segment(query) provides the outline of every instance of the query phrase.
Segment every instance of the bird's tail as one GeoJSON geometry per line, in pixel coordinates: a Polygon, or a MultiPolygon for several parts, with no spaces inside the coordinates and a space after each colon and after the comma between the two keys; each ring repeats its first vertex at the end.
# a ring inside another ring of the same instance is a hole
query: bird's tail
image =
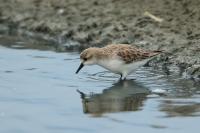
{"type": "Polygon", "coordinates": [[[151,52],[150,56],[152,57],[160,54],[164,52],[163,50],[155,50],[151,52]]]}
{"type": "Polygon", "coordinates": [[[165,51],[163,50],[155,50],[152,52],[162,53],[165,51]]]}

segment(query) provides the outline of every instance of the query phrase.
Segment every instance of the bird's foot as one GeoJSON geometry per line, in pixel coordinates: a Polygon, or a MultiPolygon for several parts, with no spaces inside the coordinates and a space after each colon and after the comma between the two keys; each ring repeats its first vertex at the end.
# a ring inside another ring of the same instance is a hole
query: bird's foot
{"type": "Polygon", "coordinates": [[[126,80],[126,77],[123,77],[121,73],[120,76],[119,81],[123,81],[126,80]]]}

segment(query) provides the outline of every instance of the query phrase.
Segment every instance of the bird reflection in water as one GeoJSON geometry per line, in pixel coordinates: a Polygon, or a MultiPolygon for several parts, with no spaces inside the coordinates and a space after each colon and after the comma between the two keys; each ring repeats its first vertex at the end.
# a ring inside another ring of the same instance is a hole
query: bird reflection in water
{"type": "Polygon", "coordinates": [[[106,89],[104,89],[102,93],[98,94],[93,93],[92,95],[88,95],[78,90],[76,90],[80,93],[82,101],[83,108],[83,112],[86,113],[92,114],[94,116],[102,116],[103,113],[109,113],[127,111],[134,111],[141,110],[144,102],[146,100],[146,96],[151,93],[150,92],[148,89],[132,80],[122,80],[114,84],[110,87],[106,89]]]}

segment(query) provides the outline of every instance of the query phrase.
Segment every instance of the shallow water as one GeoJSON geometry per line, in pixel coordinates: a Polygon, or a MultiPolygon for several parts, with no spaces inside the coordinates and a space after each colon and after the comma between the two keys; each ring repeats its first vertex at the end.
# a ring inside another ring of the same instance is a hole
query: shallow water
{"type": "Polygon", "coordinates": [[[175,70],[168,75],[159,70],[156,70],[149,67],[143,67],[128,77],[129,80],[123,81],[118,81],[119,76],[108,72],[97,66],[86,67],[82,69],[80,73],[76,76],[75,72],[79,64],[79,57],[78,53],[58,53],[46,51],[19,49],[12,49],[0,47],[0,112],[0,133],[34,133],[38,132],[43,133],[49,132],[56,133],[75,133],[112,132],[116,133],[127,132],[146,132],[150,133],[161,132],[171,133],[198,132],[200,119],[200,89],[199,84],[189,80],[182,79],[175,70]]]}

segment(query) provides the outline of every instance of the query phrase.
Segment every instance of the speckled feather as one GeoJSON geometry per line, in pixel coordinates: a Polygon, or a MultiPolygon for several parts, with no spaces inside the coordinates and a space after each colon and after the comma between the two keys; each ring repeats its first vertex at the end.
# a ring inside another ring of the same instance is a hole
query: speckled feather
{"type": "Polygon", "coordinates": [[[154,56],[160,53],[158,52],[150,51],[146,51],[142,49],[140,49],[136,47],[130,45],[122,44],[124,45],[120,45],[119,44],[118,49],[116,52],[119,57],[127,64],[137,61],[138,61],[154,56]]]}
{"type": "MultiPolygon", "coordinates": [[[[116,55],[127,64],[132,63],[132,62],[142,60],[156,55],[160,53],[159,51],[146,51],[142,49],[136,47],[132,45],[122,44],[112,44],[108,45],[102,48],[97,49],[99,52],[96,54],[97,58],[106,58],[104,57],[109,58],[116,57],[116,55]]],[[[84,56],[84,54],[81,55],[84,56]]]]}

